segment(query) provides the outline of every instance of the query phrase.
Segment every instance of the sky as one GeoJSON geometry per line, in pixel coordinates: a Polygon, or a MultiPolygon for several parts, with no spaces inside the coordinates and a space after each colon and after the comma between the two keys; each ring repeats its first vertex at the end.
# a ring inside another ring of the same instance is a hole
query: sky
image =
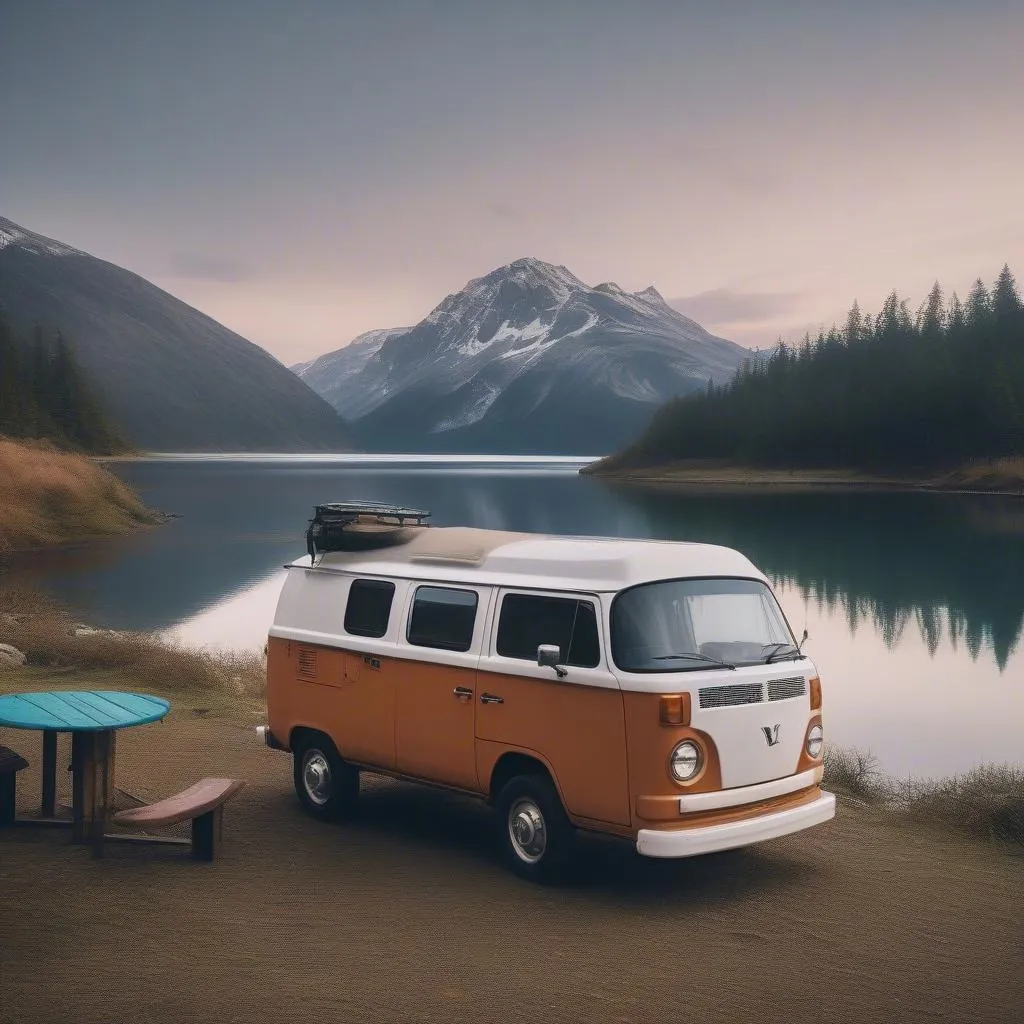
{"type": "Polygon", "coordinates": [[[564,265],[590,285],[611,280],[632,291],[653,285],[674,305],[720,336],[761,347],[843,319],[854,298],[872,312],[894,288],[916,307],[935,280],[963,295],[977,276],[991,282],[1005,262],[1024,276],[1024,5],[1017,0],[818,0],[688,2],[684,0],[175,0],[0,0],[0,216],[134,271],[292,364],[342,346],[366,329],[412,325],[469,280],[525,255],[564,265]]]}

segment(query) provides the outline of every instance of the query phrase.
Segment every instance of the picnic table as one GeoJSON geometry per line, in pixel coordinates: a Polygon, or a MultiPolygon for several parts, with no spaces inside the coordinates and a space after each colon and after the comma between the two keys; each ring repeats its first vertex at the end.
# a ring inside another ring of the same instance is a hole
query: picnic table
{"type": "Polygon", "coordinates": [[[56,771],[57,733],[72,733],[72,841],[90,844],[94,856],[102,855],[103,841],[110,810],[114,775],[116,730],[160,721],[169,712],[169,701],[150,695],[118,691],[45,691],[20,693],[0,696],[0,726],[42,732],[42,774],[41,817],[22,819],[25,823],[68,824],[67,818],[58,818],[56,812],[56,771]]]}

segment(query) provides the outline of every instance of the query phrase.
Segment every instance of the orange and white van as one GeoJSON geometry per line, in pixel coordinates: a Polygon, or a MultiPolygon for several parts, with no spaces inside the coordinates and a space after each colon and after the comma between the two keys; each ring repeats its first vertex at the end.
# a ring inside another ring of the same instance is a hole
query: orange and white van
{"type": "Polygon", "coordinates": [[[822,688],[815,668],[796,640],[766,576],[736,550],[710,544],[545,535],[425,525],[426,512],[360,503],[318,506],[310,531],[310,555],[289,565],[268,641],[268,746],[293,753],[295,793],[309,812],[324,819],[345,817],[355,809],[361,772],[379,773],[441,786],[483,798],[499,810],[503,847],[514,870],[541,880],[567,865],[576,828],[630,838],[641,856],[685,857],[738,847],[814,826],[834,817],[834,796],[822,790],[822,688]]]}

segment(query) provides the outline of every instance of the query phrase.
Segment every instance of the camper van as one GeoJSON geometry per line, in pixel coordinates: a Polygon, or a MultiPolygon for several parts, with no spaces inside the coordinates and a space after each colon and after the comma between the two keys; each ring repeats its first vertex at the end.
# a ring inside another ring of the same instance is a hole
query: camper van
{"type": "Polygon", "coordinates": [[[822,790],[822,689],[818,674],[791,629],[766,576],[740,552],[712,544],[535,534],[430,525],[425,511],[367,502],[317,505],[307,533],[308,554],[289,565],[267,642],[268,723],[262,730],[268,747],[292,753],[295,792],[304,809],[319,819],[343,819],[356,809],[361,773],[379,773],[481,797],[496,809],[502,846],[513,871],[538,881],[554,878],[569,864],[577,829],[606,833],[630,841],[643,857],[681,858],[743,846],[824,823],[834,816],[835,796],[822,790]]]}

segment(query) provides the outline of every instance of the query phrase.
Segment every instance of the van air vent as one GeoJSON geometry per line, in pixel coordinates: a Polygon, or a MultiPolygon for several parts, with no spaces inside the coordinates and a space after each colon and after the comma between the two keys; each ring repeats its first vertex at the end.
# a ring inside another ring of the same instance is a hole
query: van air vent
{"type": "Polygon", "coordinates": [[[297,663],[297,677],[308,680],[315,680],[317,669],[317,651],[312,648],[300,648],[298,652],[297,663]]]}

